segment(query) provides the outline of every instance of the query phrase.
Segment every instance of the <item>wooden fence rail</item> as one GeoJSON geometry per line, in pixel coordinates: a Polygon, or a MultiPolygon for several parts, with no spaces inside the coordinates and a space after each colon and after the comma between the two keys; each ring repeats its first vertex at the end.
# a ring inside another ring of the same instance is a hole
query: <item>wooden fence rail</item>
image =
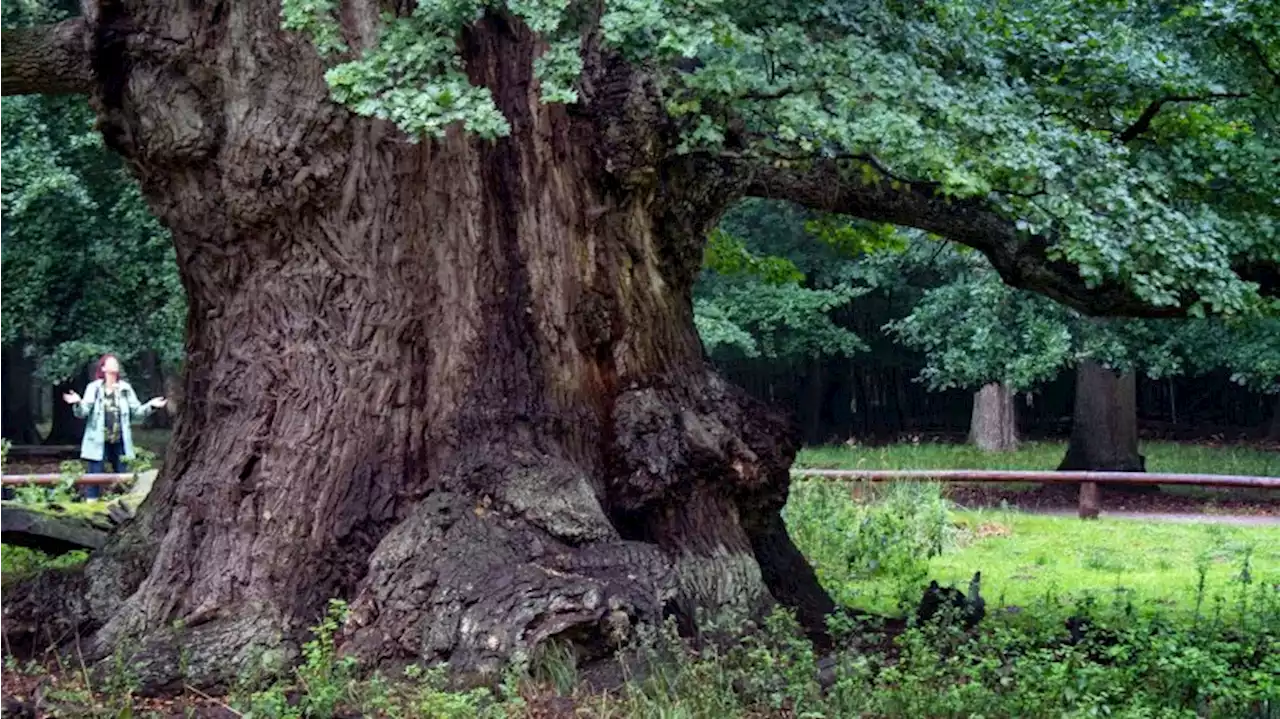
{"type": "Polygon", "coordinates": [[[1203,474],[1173,474],[1085,471],[983,470],[848,470],[794,469],[790,472],[795,478],[811,477],[845,480],[879,482],[892,481],[998,482],[1080,484],[1079,516],[1084,519],[1096,518],[1100,510],[1099,486],[1108,484],[1201,486],[1280,490],[1280,477],[1203,474]]]}
{"type": "MultiPolygon", "coordinates": [[[[1096,518],[1099,510],[1099,487],[1109,484],[1198,486],[1280,490],[1280,477],[1204,474],[1176,474],[1076,471],[993,470],[851,470],[793,469],[790,474],[797,478],[812,477],[839,480],[880,482],[893,481],[996,482],[1080,484],[1079,515],[1083,518],[1096,518]]],[[[64,480],[59,474],[28,474],[24,475],[4,475],[0,482],[1,486],[42,485],[57,485],[64,480]]],[[[122,484],[135,478],[133,473],[114,474],[85,474],[73,481],[76,486],[122,484]]]]}
{"type": "MultiPolygon", "coordinates": [[[[0,480],[0,485],[4,486],[43,485],[58,485],[64,480],[61,474],[26,474],[24,475],[4,475],[0,480]]],[[[76,478],[74,482],[75,486],[98,485],[112,485],[125,483],[134,479],[135,473],[103,473],[99,474],[85,474],[76,478]]]]}

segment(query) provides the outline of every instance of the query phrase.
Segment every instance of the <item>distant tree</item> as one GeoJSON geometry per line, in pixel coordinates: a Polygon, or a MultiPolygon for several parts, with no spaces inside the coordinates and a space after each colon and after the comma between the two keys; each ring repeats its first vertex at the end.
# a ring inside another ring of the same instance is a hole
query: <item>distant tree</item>
{"type": "Polygon", "coordinates": [[[926,263],[931,273],[916,305],[905,317],[891,322],[884,328],[906,345],[922,352],[926,362],[919,379],[932,389],[966,388],[975,391],[969,441],[985,451],[1015,450],[1019,440],[1013,397],[1057,376],[1073,359],[1072,335],[1066,310],[1045,297],[1016,290],[1005,284],[981,256],[957,251],[929,240],[917,239],[918,251],[878,259],[883,263],[902,266],[904,278],[926,263]]]}
{"type": "Polygon", "coordinates": [[[1029,391],[1069,367],[1077,367],[1076,399],[1071,440],[1061,468],[1130,471],[1143,469],[1138,447],[1134,372],[1156,379],[1229,369],[1235,382],[1264,393],[1280,392],[1280,320],[1266,317],[1104,321],[1093,320],[1040,296],[1006,286],[982,257],[939,247],[937,251],[884,256],[879,261],[904,268],[899,277],[910,273],[911,264],[926,256],[937,274],[951,279],[925,290],[910,314],[886,327],[904,343],[923,352],[927,362],[919,377],[933,389],[966,388],[977,390],[970,439],[985,449],[1008,449],[1016,443],[1012,394],[1029,391]]]}

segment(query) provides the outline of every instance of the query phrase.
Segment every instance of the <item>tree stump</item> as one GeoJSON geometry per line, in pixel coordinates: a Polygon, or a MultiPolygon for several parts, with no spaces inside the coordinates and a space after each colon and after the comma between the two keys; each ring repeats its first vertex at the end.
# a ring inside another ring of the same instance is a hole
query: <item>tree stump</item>
{"type": "Polygon", "coordinates": [[[3,543],[35,549],[54,555],[64,554],[71,551],[100,549],[116,526],[133,517],[136,509],[149,492],[158,472],[150,471],[138,475],[133,487],[129,492],[110,502],[97,503],[74,513],[69,513],[55,505],[35,505],[8,501],[0,502],[0,533],[3,543]]]}

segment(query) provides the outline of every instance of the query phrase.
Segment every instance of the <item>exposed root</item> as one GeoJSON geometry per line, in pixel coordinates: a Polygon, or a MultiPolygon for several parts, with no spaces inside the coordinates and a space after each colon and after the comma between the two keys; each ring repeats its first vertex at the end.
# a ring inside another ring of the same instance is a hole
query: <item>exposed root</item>
{"type": "Polygon", "coordinates": [[[454,670],[492,673],[514,654],[527,653],[547,638],[564,635],[600,649],[615,648],[628,639],[632,623],[658,618],[663,601],[672,594],[668,563],[654,547],[618,540],[574,548],[521,520],[456,494],[442,492],[431,495],[378,546],[371,561],[369,575],[358,591],[343,631],[345,648],[370,661],[423,658],[429,661],[449,661],[454,670]]]}
{"type": "Polygon", "coordinates": [[[88,584],[83,567],[47,570],[15,582],[5,588],[2,614],[6,649],[21,657],[30,657],[48,649],[61,647],[86,632],[92,625],[93,617],[86,597],[88,584]]]}

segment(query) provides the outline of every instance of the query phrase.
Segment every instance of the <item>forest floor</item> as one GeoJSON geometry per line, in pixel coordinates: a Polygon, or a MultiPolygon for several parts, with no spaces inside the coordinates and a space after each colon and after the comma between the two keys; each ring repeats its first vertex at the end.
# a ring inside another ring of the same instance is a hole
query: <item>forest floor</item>
{"type": "Polygon", "coordinates": [[[4,716],[149,718],[454,717],[546,719],[679,717],[683,718],[914,717],[952,716],[1037,717],[1105,714],[1127,717],[1163,715],[1160,710],[1211,708],[1188,716],[1269,716],[1280,696],[1280,584],[1280,530],[1038,516],[1017,512],[949,510],[934,486],[888,485],[875,501],[859,501],[829,485],[801,481],[787,512],[791,532],[840,606],[890,616],[909,615],[927,579],[965,588],[974,571],[981,571],[987,616],[977,630],[900,626],[890,632],[840,615],[832,624],[838,643],[835,653],[818,657],[785,616],[776,616],[727,645],[702,647],[663,633],[640,638],[621,662],[611,660],[579,667],[568,652],[556,647],[510,672],[493,688],[469,691],[449,690],[441,673],[423,670],[389,680],[354,675],[333,655],[320,655],[275,685],[237,686],[212,697],[189,688],[175,698],[134,697],[126,669],[92,679],[73,653],[39,662],[6,657],[3,674],[4,716]],[[1089,616],[1107,639],[1074,645],[1063,625],[1067,617],[1089,616]],[[935,540],[939,551],[927,560],[921,546],[935,540]]]}

